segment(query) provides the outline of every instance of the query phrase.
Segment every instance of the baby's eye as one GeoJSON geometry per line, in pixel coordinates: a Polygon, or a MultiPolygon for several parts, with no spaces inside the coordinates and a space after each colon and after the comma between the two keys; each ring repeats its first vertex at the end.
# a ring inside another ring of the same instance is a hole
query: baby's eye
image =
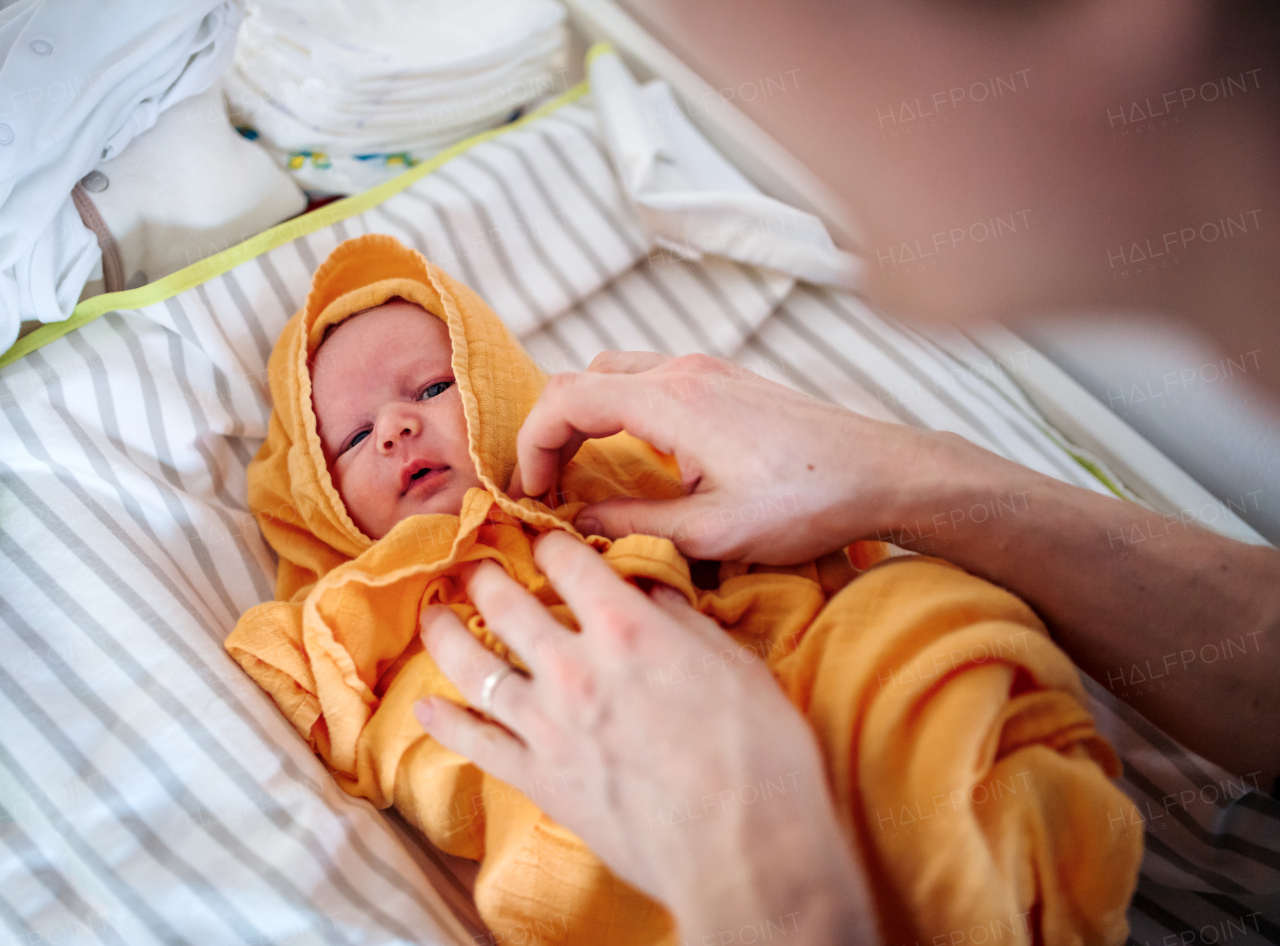
{"type": "Polygon", "coordinates": [[[366,429],[355,434],[341,452],[345,452],[355,447],[372,432],[366,429]]]}
{"type": "Polygon", "coordinates": [[[419,400],[425,400],[439,395],[453,385],[454,381],[440,381],[427,386],[419,396],[419,400]]]}

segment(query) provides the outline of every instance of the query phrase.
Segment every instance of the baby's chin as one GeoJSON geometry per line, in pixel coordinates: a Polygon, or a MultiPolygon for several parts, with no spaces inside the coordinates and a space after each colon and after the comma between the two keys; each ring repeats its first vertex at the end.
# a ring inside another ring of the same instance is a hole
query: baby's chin
{"type": "Polygon", "coordinates": [[[397,510],[400,520],[413,515],[436,514],[460,515],[465,495],[469,489],[481,486],[478,478],[470,470],[464,471],[446,467],[438,473],[427,475],[423,480],[413,483],[400,499],[397,510]]]}
{"type": "Polygon", "coordinates": [[[388,535],[401,521],[416,515],[444,514],[456,516],[460,514],[466,493],[470,488],[481,487],[477,477],[471,476],[459,477],[450,475],[446,481],[433,488],[428,484],[410,490],[396,502],[393,515],[380,522],[372,517],[360,517],[356,519],[357,524],[365,534],[376,540],[388,535]]]}
{"type": "Polygon", "coordinates": [[[467,481],[450,483],[431,495],[420,497],[412,495],[412,490],[400,502],[401,519],[414,515],[437,514],[460,515],[465,495],[469,489],[480,484],[467,481]]]}

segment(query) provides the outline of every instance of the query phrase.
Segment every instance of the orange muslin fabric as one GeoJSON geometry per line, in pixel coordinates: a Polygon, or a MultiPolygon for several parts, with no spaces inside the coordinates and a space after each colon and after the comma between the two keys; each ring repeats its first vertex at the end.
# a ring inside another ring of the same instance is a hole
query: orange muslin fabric
{"type": "MultiPolygon", "coordinates": [[[[506,786],[424,735],[410,708],[430,693],[462,700],[418,640],[418,613],[429,604],[449,605],[484,645],[509,657],[467,598],[457,576],[462,563],[487,558],[496,562],[572,628],[575,619],[533,562],[531,540],[551,528],[568,531],[584,504],[619,495],[671,498],[684,494],[675,461],[627,435],[589,442],[561,473],[554,507],[504,494],[514,465],[516,432],[547,380],[482,299],[391,237],[372,235],[342,243],[317,272],[304,308],[289,321],[269,361],[274,411],[267,440],[249,470],[250,504],[279,559],[277,600],[246,611],[225,646],[272,698],[348,792],[383,808],[395,804],[439,849],[482,862],[475,889],[476,906],[498,942],[584,944],[676,943],[667,912],[614,877],[575,836],[540,813],[537,800],[558,786],[506,786]],[[414,302],[447,322],[474,462],[484,488],[468,491],[459,515],[412,516],[375,543],[355,528],[330,480],[316,431],[308,363],[327,326],[395,296],[414,302]]],[[[1007,593],[940,561],[915,556],[886,561],[877,543],[859,543],[850,556],[840,553],[791,569],[722,563],[715,590],[696,588],[687,562],[667,539],[631,535],[618,541],[588,540],[621,576],[675,587],[730,634],[714,661],[764,661],[816,732],[849,837],[865,866],[886,943],[1120,943],[1127,933],[1124,911],[1135,882],[1142,844],[1136,832],[1115,831],[1107,813],[1128,809],[1109,777],[1119,773],[1113,752],[1095,732],[1075,670],[1028,607],[1007,593]]],[[[760,917],[759,929],[730,931],[742,943],[783,930],[786,918],[760,917]]],[[[788,790],[785,778],[740,791],[745,805],[788,790]]],[[[655,686],[679,685],[706,668],[672,666],[655,686]]],[[[699,812],[675,808],[643,815],[664,824],[699,812]]]]}

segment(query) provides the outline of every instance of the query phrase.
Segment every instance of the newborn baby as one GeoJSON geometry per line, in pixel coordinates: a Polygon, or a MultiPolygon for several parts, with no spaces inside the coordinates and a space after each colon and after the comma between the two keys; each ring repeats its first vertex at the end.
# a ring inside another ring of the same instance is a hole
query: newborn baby
{"type": "MultiPolygon", "coordinates": [[[[225,645],[326,763],[341,788],[382,808],[394,805],[439,849],[480,862],[474,900],[495,941],[584,945],[675,943],[667,912],[615,878],[578,839],[537,809],[538,794],[555,786],[506,786],[436,743],[418,727],[411,706],[428,694],[463,699],[424,651],[417,629],[422,607],[447,605],[486,647],[514,661],[467,598],[459,573],[469,561],[494,560],[572,629],[576,620],[534,563],[531,541],[550,529],[567,531],[584,505],[620,495],[662,499],[684,495],[675,461],[626,434],[586,443],[549,491],[557,506],[507,497],[519,427],[547,380],[483,300],[389,236],[369,235],[341,244],[317,272],[305,305],[287,324],[270,359],[273,409],[267,440],[249,470],[249,502],[280,561],[275,599],[245,613],[225,645]]],[[[1142,848],[1137,832],[1116,832],[1106,813],[1131,809],[1107,776],[1119,773],[1115,756],[1094,730],[1075,670],[1022,601],[951,566],[923,556],[900,557],[858,573],[844,551],[787,569],[720,562],[716,588],[694,587],[688,563],[667,539],[637,536],[586,539],[624,579],[669,585],[726,630],[724,647],[700,668],[674,666],[653,687],[705,685],[716,660],[762,660],[812,725],[827,762],[832,791],[874,891],[882,937],[888,943],[1000,939],[1015,943],[1120,943],[1142,848]]],[[[673,799],[669,810],[645,813],[655,830],[683,831],[726,806],[722,793],[702,799],[673,799]]],[[[786,772],[775,783],[727,787],[737,805],[787,789],[786,772]]]]}
{"type": "Polygon", "coordinates": [[[466,490],[482,486],[469,453],[466,419],[452,369],[452,349],[446,324],[417,305],[396,298],[329,327],[312,359],[312,397],[319,435],[330,475],[355,525],[373,539],[382,538],[397,522],[413,514],[459,513],[466,490]]]}

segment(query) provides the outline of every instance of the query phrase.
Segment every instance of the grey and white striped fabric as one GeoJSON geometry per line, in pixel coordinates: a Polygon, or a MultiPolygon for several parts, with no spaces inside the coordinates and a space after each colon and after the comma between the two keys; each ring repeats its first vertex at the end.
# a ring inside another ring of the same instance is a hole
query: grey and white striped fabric
{"type": "MultiPolygon", "coordinates": [[[[1176,942],[1210,944],[1227,941],[1280,943],[1280,800],[1269,793],[1258,772],[1234,775],[1180,746],[1146,719],[1134,707],[1150,689],[1168,684],[1168,667],[1152,669],[1153,681],[1136,664],[1130,673],[1113,673],[1110,687],[1082,675],[1099,728],[1122,756],[1125,772],[1118,784],[1133,804],[1105,814],[1113,832],[1144,831],[1145,849],[1141,880],[1130,913],[1132,943],[1176,942]]],[[[1244,654],[1250,642],[1244,637],[1230,642],[1244,654]]]]}
{"type": "MultiPolygon", "coordinates": [[[[169,299],[110,313],[0,371],[0,924],[13,943],[469,943],[477,932],[461,888],[424,849],[408,854],[395,831],[370,807],[344,795],[270,702],[224,654],[221,643],[243,610],[271,596],[274,564],[245,506],[245,468],[266,432],[266,362],[275,337],[305,296],[314,268],[341,240],[370,231],[397,235],[476,289],[517,332],[547,371],[578,369],[605,347],[711,352],[872,415],[955,432],[1047,473],[1103,491],[1000,370],[961,337],[926,337],[878,316],[855,296],[795,285],[791,279],[709,258],[697,264],[656,253],[627,206],[601,147],[589,102],[568,105],[469,150],[377,207],[294,240],[169,299]]],[[[1156,907],[1135,917],[1134,928],[1152,942],[1184,927],[1165,923],[1154,895],[1156,907]]],[[[1226,909],[1202,892],[1203,911],[1226,909]]],[[[1174,911],[1180,924],[1201,918],[1174,911]]]]}

